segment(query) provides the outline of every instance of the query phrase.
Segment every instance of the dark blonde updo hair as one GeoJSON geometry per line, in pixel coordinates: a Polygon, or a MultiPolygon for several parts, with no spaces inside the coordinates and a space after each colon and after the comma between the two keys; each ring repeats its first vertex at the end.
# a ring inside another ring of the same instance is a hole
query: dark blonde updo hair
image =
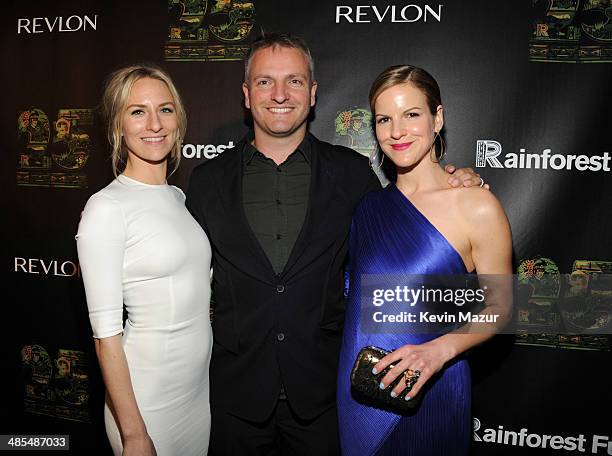
{"type": "Polygon", "coordinates": [[[112,168],[115,176],[122,172],[127,162],[127,154],[122,139],[123,117],[133,85],[140,79],[149,78],[164,82],[173,98],[178,126],[178,133],[173,147],[170,153],[170,159],[173,164],[171,174],[177,170],[180,161],[182,140],[185,136],[187,124],[187,119],[185,110],[179,94],[171,78],[163,69],[150,65],[133,65],[115,71],[107,79],[101,105],[103,115],[107,124],[107,137],[111,147],[112,168]]]}

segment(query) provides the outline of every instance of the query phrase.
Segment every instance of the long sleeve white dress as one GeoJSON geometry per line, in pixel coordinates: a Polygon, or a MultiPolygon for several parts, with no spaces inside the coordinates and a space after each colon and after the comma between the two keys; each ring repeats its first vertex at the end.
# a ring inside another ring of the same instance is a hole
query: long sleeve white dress
{"type": "MultiPolygon", "coordinates": [[[[122,343],[127,359],[136,401],[158,455],[206,455],[210,430],[209,385],[208,371],[212,346],[212,334],[209,316],[211,248],[205,233],[184,207],[185,196],[180,189],[169,185],[149,185],[121,175],[89,199],[83,213],[76,239],[94,338],[104,338],[122,333],[122,343]],[[124,303],[127,311],[127,320],[123,328],[122,317],[124,303]]],[[[115,455],[121,455],[122,447],[119,431],[107,404],[104,411],[107,434],[115,455]]]]}

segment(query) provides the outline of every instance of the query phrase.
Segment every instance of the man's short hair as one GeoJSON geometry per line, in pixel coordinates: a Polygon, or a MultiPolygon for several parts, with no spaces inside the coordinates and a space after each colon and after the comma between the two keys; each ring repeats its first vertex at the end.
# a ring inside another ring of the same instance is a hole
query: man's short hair
{"type": "Polygon", "coordinates": [[[252,43],[245,59],[245,67],[244,80],[248,84],[251,63],[254,55],[257,51],[262,49],[278,47],[292,48],[301,51],[305,56],[308,62],[311,84],[314,80],[314,61],[308,46],[303,38],[286,33],[278,32],[264,32],[252,43]]]}

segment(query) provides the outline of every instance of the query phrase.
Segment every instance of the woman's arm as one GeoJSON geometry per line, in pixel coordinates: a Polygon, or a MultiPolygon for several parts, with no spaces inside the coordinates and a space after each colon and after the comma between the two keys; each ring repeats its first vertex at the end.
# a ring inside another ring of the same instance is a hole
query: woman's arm
{"type": "Polygon", "coordinates": [[[78,253],[85,289],[90,320],[93,332],[95,347],[110,402],[110,407],[122,438],[124,456],[136,455],[147,456],[156,455],[154,445],[147,433],[145,424],[137,405],[131,380],[126,356],[122,346],[123,317],[123,266],[126,242],[125,222],[121,208],[115,200],[102,194],[96,194],[90,198],[83,212],[76,238],[78,253]]]}
{"type": "MultiPolygon", "coordinates": [[[[498,315],[496,323],[470,323],[462,327],[460,331],[453,331],[421,345],[406,345],[386,356],[374,367],[377,373],[383,371],[389,364],[398,363],[383,378],[381,388],[385,388],[403,372],[409,369],[422,371],[420,377],[413,387],[409,397],[414,397],[420,391],[424,384],[448,362],[460,354],[492,337],[507,322],[511,315],[512,289],[511,265],[512,245],[510,228],[506,215],[498,200],[487,190],[475,188],[463,190],[463,194],[458,199],[460,218],[458,222],[469,240],[471,247],[471,256],[478,272],[481,287],[486,285],[488,289],[486,296],[485,307],[479,314],[498,315]]],[[[398,395],[405,387],[405,382],[399,382],[393,391],[398,395]]]]}
{"type": "Polygon", "coordinates": [[[123,455],[156,455],[155,448],[147,432],[146,426],[138,408],[133,389],[126,357],[121,342],[122,335],[117,335],[95,340],[95,347],[107,392],[110,408],[120,431],[124,448],[123,455]]]}

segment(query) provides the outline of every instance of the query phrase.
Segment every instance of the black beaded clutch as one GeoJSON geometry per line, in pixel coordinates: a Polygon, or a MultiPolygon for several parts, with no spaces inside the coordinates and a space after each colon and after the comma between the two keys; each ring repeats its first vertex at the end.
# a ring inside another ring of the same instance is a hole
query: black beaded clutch
{"type": "Polygon", "coordinates": [[[374,346],[368,346],[361,349],[357,356],[354,366],[351,372],[351,388],[353,396],[359,403],[399,414],[408,414],[413,413],[415,408],[419,405],[422,394],[417,395],[406,402],[405,397],[419,378],[418,373],[409,376],[407,381],[405,375],[400,375],[389,385],[384,389],[380,389],[379,384],[389,370],[393,368],[394,364],[389,365],[386,369],[376,375],[372,373],[372,368],[390,352],[374,346]],[[405,382],[408,386],[396,397],[391,397],[391,392],[399,382],[405,382]]]}

